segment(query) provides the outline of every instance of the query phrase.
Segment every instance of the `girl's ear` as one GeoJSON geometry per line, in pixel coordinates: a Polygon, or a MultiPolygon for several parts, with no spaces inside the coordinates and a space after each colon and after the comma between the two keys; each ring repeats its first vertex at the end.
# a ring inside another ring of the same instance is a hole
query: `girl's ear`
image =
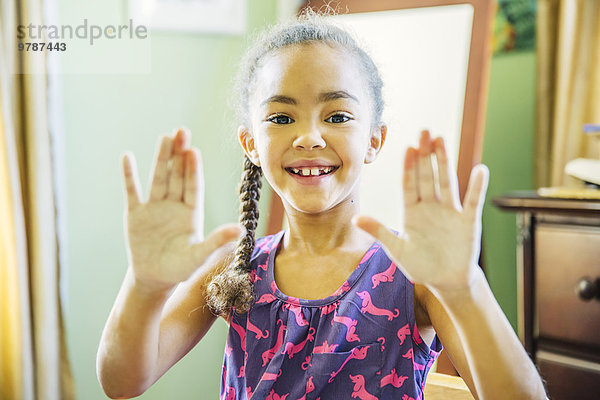
{"type": "Polygon", "coordinates": [[[243,150],[246,155],[256,166],[260,167],[260,162],[257,149],[256,150],[254,139],[252,135],[246,126],[240,125],[238,128],[238,138],[241,146],[243,150]]]}
{"type": "Polygon", "coordinates": [[[372,130],[370,138],[369,143],[365,157],[364,162],[366,164],[372,163],[376,158],[382,147],[385,141],[387,132],[387,125],[381,124],[380,126],[372,130]]]}

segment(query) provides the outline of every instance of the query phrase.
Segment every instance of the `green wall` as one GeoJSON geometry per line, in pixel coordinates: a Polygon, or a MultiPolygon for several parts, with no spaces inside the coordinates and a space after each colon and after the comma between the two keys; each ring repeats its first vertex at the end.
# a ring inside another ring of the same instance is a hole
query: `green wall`
{"type": "Polygon", "coordinates": [[[534,163],[533,159],[535,132],[535,72],[536,56],[534,51],[511,54],[500,55],[493,58],[491,68],[487,117],[484,141],[483,162],[490,168],[490,181],[483,219],[483,249],[485,270],[491,287],[498,301],[515,329],[517,324],[516,301],[516,214],[501,211],[490,203],[491,199],[512,190],[534,189],[534,163]]]}
{"type": "MultiPolygon", "coordinates": [[[[236,137],[236,119],[229,105],[233,75],[246,43],[244,37],[236,36],[166,33],[152,33],[152,73],[124,75],[59,75],[59,89],[63,123],[64,160],[59,160],[65,170],[66,242],[62,244],[66,254],[66,322],[68,347],[78,398],[86,400],[106,399],[96,379],[95,358],[101,332],[127,267],[123,227],[123,210],[124,202],[119,158],[126,149],[136,154],[143,189],[146,194],[148,175],[158,136],[182,125],[189,127],[193,136],[192,143],[201,150],[205,167],[206,203],[205,231],[209,232],[220,224],[236,221],[238,217],[238,200],[235,192],[241,171],[241,153],[236,137]]],[[[200,344],[143,395],[140,399],[215,399],[218,395],[226,328],[219,320],[200,344]]],[[[123,9],[125,3],[114,0],[101,2],[62,0],[58,2],[59,23],[78,25],[87,17],[90,24],[121,23],[127,19],[123,9]]],[[[249,1],[249,32],[276,20],[275,0],[249,1]]],[[[106,53],[106,63],[117,62],[127,63],[127,59],[116,60],[106,53]]]]}

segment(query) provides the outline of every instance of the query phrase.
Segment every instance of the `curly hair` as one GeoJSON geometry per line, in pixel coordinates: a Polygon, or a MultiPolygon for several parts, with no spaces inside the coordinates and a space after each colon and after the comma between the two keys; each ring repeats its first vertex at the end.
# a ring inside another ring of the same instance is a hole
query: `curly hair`
{"type": "MultiPolygon", "coordinates": [[[[238,103],[237,107],[240,120],[247,126],[251,126],[249,119],[249,100],[256,83],[256,77],[265,57],[279,49],[295,45],[320,42],[342,49],[355,56],[366,78],[372,101],[373,113],[372,126],[380,125],[383,108],[382,88],[383,84],[376,66],[371,58],[357,43],[348,32],[330,23],[325,15],[306,9],[301,15],[290,21],[275,26],[264,33],[247,52],[240,65],[237,80],[238,103]]],[[[262,172],[260,167],[252,163],[250,159],[245,157],[243,166],[242,179],[239,189],[240,201],[240,223],[246,227],[247,233],[238,243],[234,260],[229,267],[214,277],[207,288],[207,303],[215,315],[224,315],[234,310],[238,313],[246,313],[254,302],[253,285],[250,278],[250,261],[254,249],[255,235],[259,214],[258,203],[260,195],[262,172]]]]}

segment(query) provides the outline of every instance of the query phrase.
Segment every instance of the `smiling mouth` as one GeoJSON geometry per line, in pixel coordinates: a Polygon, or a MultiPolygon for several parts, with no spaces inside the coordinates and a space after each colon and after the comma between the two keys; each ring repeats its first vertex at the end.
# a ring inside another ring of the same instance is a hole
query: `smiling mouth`
{"type": "Polygon", "coordinates": [[[337,170],[340,166],[330,166],[326,167],[314,167],[292,168],[285,168],[285,170],[292,174],[303,177],[318,176],[322,176],[331,174],[337,170]]]}

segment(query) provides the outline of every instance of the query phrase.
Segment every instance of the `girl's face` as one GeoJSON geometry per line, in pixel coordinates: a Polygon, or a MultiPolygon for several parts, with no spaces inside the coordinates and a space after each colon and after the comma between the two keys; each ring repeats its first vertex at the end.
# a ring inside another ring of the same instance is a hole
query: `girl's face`
{"type": "Polygon", "coordinates": [[[261,166],[264,174],[271,185],[281,198],[289,212],[291,208],[306,213],[321,213],[340,205],[358,201],[359,178],[362,165],[373,161],[385,140],[386,127],[372,128],[372,101],[365,78],[355,58],[338,49],[323,43],[312,43],[286,47],[267,56],[257,73],[254,89],[249,100],[250,128],[240,127],[239,136],[243,148],[254,163],[261,166]]]}

